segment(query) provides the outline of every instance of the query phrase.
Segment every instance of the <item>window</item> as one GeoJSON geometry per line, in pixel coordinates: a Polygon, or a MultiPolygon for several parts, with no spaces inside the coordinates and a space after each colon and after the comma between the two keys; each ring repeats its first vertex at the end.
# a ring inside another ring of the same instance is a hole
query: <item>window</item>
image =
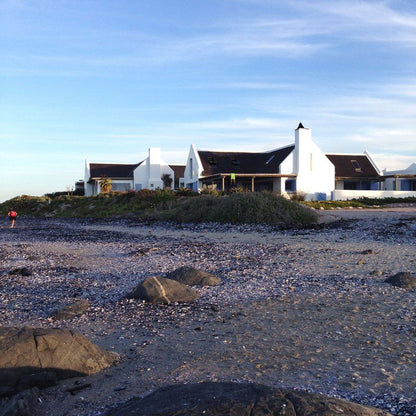
{"type": "Polygon", "coordinates": [[[274,159],[275,155],[274,153],[273,155],[269,157],[269,158],[266,162],[266,164],[268,164],[274,159]]]}
{"type": "Polygon", "coordinates": [[[292,192],[296,191],[296,181],[292,179],[287,179],[285,182],[285,191],[292,191],[292,192]]]}
{"type": "Polygon", "coordinates": [[[362,169],[360,165],[357,160],[351,160],[351,163],[352,165],[355,170],[355,172],[362,172],[362,169]]]}

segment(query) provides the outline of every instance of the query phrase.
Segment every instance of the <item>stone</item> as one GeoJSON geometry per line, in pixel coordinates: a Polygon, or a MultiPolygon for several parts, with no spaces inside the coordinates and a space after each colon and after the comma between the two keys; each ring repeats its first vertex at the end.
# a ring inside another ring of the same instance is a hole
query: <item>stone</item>
{"type": "Polygon", "coordinates": [[[35,387],[43,388],[52,385],[58,380],[72,377],[89,375],[97,372],[117,362],[117,355],[106,351],[94,344],[81,334],[77,332],[64,329],[46,328],[48,329],[32,328],[0,327],[0,396],[8,396],[24,389],[35,387]]]}
{"type": "Polygon", "coordinates": [[[199,298],[199,293],[188,287],[188,286],[174,280],[156,276],[154,276],[146,279],[133,290],[129,297],[140,299],[153,303],[158,303],[169,304],[177,302],[192,302],[199,298]]]}
{"type": "Polygon", "coordinates": [[[17,268],[10,271],[9,274],[12,275],[20,275],[24,277],[27,277],[32,275],[33,274],[32,270],[26,267],[20,267],[22,268],[17,268]]]}
{"type": "Polygon", "coordinates": [[[90,305],[90,302],[86,299],[82,299],[72,304],[66,306],[56,311],[55,316],[56,319],[61,320],[71,319],[77,316],[81,315],[87,311],[90,305]]]}
{"type": "Polygon", "coordinates": [[[35,387],[35,388],[21,392],[10,398],[7,402],[0,410],[0,416],[35,416],[39,414],[36,410],[37,405],[40,394],[39,390],[35,387]]]}
{"type": "Polygon", "coordinates": [[[202,286],[210,286],[217,285],[221,284],[221,279],[213,274],[188,266],[183,266],[165,275],[166,278],[172,279],[184,284],[191,286],[195,285],[202,286]]]}
{"type": "Polygon", "coordinates": [[[390,277],[385,280],[385,282],[390,284],[394,286],[406,289],[416,289],[416,278],[409,272],[400,272],[390,277]]]}
{"type": "Polygon", "coordinates": [[[365,416],[385,416],[389,414],[381,410],[326,396],[299,391],[274,388],[257,384],[222,382],[205,382],[207,383],[176,385],[164,387],[143,398],[134,398],[108,411],[105,416],[154,416],[158,415],[169,416],[198,416],[203,414],[211,416],[237,415],[242,416],[313,416],[317,415],[324,416],[346,415],[365,416]]]}

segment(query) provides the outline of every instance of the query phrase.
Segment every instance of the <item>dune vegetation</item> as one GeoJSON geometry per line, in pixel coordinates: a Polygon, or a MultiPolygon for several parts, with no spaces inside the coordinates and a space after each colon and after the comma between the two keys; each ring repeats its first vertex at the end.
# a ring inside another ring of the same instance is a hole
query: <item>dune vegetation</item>
{"type": "Polygon", "coordinates": [[[64,195],[35,197],[31,196],[20,196],[0,204],[0,212],[5,216],[11,207],[21,215],[61,218],[126,218],[139,221],[169,221],[183,223],[214,222],[238,224],[247,223],[261,223],[286,226],[305,225],[312,224],[317,221],[317,216],[314,210],[271,193],[253,193],[237,192],[226,195],[218,194],[198,195],[190,191],[184,190],[178,192],[159,190],[154,191],[146,190],[135,192],[111,192],[92,197],[64,195]]]}

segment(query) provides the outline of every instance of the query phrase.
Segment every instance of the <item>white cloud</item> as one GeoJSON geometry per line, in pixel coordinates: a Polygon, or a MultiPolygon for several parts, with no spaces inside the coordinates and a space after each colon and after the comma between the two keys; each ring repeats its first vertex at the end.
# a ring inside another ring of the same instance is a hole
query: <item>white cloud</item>
{"type": "Polygon", "coordinates": [[[407,46],[416,47],[416,15],[410,7],[408,10],[399,10],[400,4],[397,2],[375,1],[349,0],[347,1],[326,1],[302,2],[296,4],[307,10],[317,13],[333,34],[342,34],[347,38],[354,39],[359,39],[365,42],[396,42],[407,46]]]}
{"type": "Polygon", "coordinates": [[[380,153],[371,153],[371,156],[381,170],[385,170],[390,171],[406,169],[408,167],[413,163],[416,163],[416,155],[412,156],[400,155],[401,154],[396,155],[380,153]]]}

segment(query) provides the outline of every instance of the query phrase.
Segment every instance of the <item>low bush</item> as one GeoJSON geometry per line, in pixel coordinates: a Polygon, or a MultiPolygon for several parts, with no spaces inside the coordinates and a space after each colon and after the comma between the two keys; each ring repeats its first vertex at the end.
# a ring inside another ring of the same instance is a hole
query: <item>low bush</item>
{"type": "Polygon", "coordinates": [[[174,221],[188,223],[209,222],[230,223],[234,224],[243,223],[254,223],[258,224],[263,223],[286,226],[311,224],[317,221],[317,214],[306,207],[270,193],[249,193],[233,193],[229,195],[223,196],[202,195],[197,198],[185,199],[177,201],[162,209],[147,210],[140,215],[140,219],[151,220],[174,221]]]}

